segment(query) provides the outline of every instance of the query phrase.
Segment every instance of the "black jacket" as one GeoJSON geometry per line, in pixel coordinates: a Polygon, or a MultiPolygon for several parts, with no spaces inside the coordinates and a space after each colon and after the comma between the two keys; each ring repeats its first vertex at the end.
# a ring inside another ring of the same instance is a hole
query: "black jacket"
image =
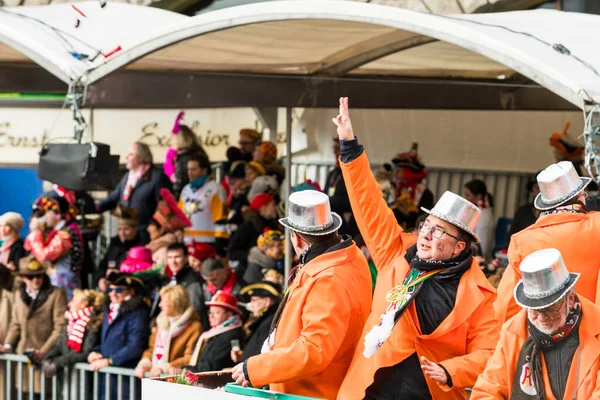
{"type": "Polygon", "coordinates": [[[210,325],[209,325],[207,309],[204,300],[203,279],[187,264],[173,279],[180,285],[186,288],[190,296],[192,306],[200,318],[201,323],[206,331],[210,325]]]}
{"type": "Polygon", "coordinates": [[[535,223],[537,219],[536,213],[539,214],[532,203],[521,206],[517,209],[513,218],[509,232],[509,239],[513,234],[517,233],[535,223]]]}
{"type": "Polygon", "coordinates": [[[148,224],[156,210],[158,202],[161,200],[160,189],[164,188],[171,189],[171,182],[161,169],[151,167],[146,173],[138,182],[127,201],[123,197],[129,173],[125,174],[117,186],[98,206],[100,212],[112,210],[120,203],[124,205],[138,210],[139,233],[143,243],[148,243],[149,237],[146,231],[148,224]]]}
{"type": "Polygon", "coordinates": [[[67,345],[68,338],[66,328],[62,333],[54,347],[45,357],[45,359],[53,361],[57,368],[70,367],[77,363],[87,363],[87,357],[92,350],[98,343],[100,339],[100,329],[102,325],[104,316],[103,313],[97,313],[91,318],[86,326],[82,348],[80,352],[75,351],[67,345]]]}
{"type": "Polygon", "coordinates": [[[328,174],[325,186],[324,191],[330,198],[331,210],[341,216],[343,223],[339,230],[339,234],[347,234],[353,237],[359,233],[358,227],[352,215],[349,222],[345,221],[344,214],[347,213],[352,213],[350,202],[340,166],[337,166],[328,174]]]}
{"type": "Polygon", "coordinates": [[[12,244],[10,248],[7,263],[13,262],[15,266],[17,272],[19,268],[19,261],[30,253],[24,249],[24,241],[20,238],[12,244]]]}
{"type": "Polygon", "coordinates": [[[231,357],[231,352],[232,348],[231,343],[232,340],[238,340],[242,346],[243,345],[244,333],[243,328],[240,327],[226,332],[208,339],[204,348],[199,355],[197,365],[184,367],[194,373],[212,371],[219,371],[225,368],[232,368],[235,364],[231,357]]]}
{"type": "Polygon", "coordinates": [[[275,303],[269,307],[265,313],[254,321],[249,327],[250,332],[246,339],[246,343],[243,349],[243,361],[247,360],[250,357],[261,354],[263,344],[269,335],[270,327],[276,312],[279,304],[275,303]]]}

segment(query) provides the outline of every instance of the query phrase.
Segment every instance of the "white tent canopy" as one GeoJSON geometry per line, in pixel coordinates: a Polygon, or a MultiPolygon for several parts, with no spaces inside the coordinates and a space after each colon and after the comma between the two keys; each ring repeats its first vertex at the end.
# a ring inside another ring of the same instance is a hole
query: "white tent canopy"
{"type": "Polygon", "coordinates": [[[595,29],[600,23],[600,16],[544,10],[453,16],[434,15],[377,5],[329,0],[266,2],[220,10],[192,17],[187,17],[157,9],[110,2],[104,9],[96,1],[76,4],[88,18],[81,17],[70,5],[60,4],[40,7],[0,8],[0,60],[2,64],[35,62],[66,83],[78,82],[89,85],[102,80],[117,70],[198,72],[225,71],[263,75],[385,77],[390,79],[423,77],[458,80],[494,80],[500,83],[523,76],[547,88],[581,109],[585,101],[600,103],[600,56],[596,50],[599,45],[595,29]],[[88,59],[79,60],[70,53],[86,54],[88,59]],[[75,29],[76,18],[82,21],[75,29]]]}

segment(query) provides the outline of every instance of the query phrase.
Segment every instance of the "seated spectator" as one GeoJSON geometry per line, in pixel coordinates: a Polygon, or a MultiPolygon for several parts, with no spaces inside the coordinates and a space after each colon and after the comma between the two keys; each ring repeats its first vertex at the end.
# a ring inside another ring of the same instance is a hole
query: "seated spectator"
{"type": "Polygon", "coordinates": [[[244,161],[236,161],[230,165],[229,174],[225,178],[227,185],[226,190],[228,190],[228,203],[230,211],[229,213],[227,222],[231,231],[235,231],[239,225],[243,224],[243,212],[249,205],[247,194],[250,187],[245,180],[245,171],[247,163],[244,161]]]}
{"type": "Polygon", "coordinates": [[[202,262],[207,259],[216,257],[216,251],[213,246],[203,243],[196,243],[187,246],[188,252],[188,263],[193,270],[201,277],[201,268],[202,262]]]}
{"type": "Polygon", "coordinates": [[[210,371],[217,371],[235,366],[231,358],[232,341],[237,340],[241,346],[243,345],[244,333],[242,325],[242,320],[237,305],[237,301],[235,297],[225,293],[219,292],[205,305],[209,306],[209,317],[211,329],[202,333],[199,338],[195,346],[189,365],[183,368],[196,373],[210,371]]]}
{"type": "MultiPolygon", "coordinates": [[[[164,269],[167,262],[167,249],[169,245],[177,242],[177,239],[173,232],[179,229],[191,226],[191,223],[184,213],[179,209],[173,196],[168,190],[164,189],[161,192],[162,199],[159,203],[153,217],[150,221],[147,229],[151,240],[146,246],[153,252],[153,260],[157,269],[164,269]]],[[[164,272],[170,277],[170,271],[164,272]]]]}
{"type": "MultiPolygon", "coordinates": [[[[130,274],[120,273],[113,273],[108,277],[109,287],[107,300],[105,300],[104,309],[105,315],[101,330],[101,338],[100,342],[89,355],[87,359],[93,371],[97,371],[104,367],[111,366],[126,368],[135,368],[147,345],[149,334],[149,311],[143,295],[144,285],[140,279],[130,274]]],[[[116,375],[110,378],[110,393],[105,393],[105,378],[102,373],[100,377],[100,398],[117,398],[117,389],[118,384],[116,375]]],[[[129,400],[129,380],[125,378],[122,382],[123,400],[129,400]]],[[[138,380],[136,393],[141,396],[138,380]]]]}
{"type": "MultiPolygon", "coordinates": [[[[19,273],[23,280],[15,297],[11,320],[8,332],[4,338],[4,346],[0,348],[0,353],[13,352],[23,355],[27,353],[32,362],[39,365],[45,355],[52,350],[64,329],[65,323],[64,314],[67,309],[67,300],[64,290],[51,285],[50,280],[46,274],[46,268],[31,255],[20,260],[19,273]]],[[[41,393],[41,376],[38,369],[34,374],[34,393],[41,393]]],[[[29,374],[23,374],[22,381],[17,383],[25,393],[29,391],[29,374]]],[[[51,386],[48,381],[45,386],[46,390],[50,390],[51,386]]]]}
{"type": "Polygon", "coordinates": [[[40,219],[33,218],[30,227],[31,232],[27,237],[25,243],[25,249],[30,251],[39,263],[51,262],[52,266],[48,272],[52,284],[65,290],[68,299],[72,298],[72,291],[80,286],[80,274],[83,264],[83,239],[75,221],[76,210],[68,204],[67,200],[61,197],[53,199],[43,197],[34,204],[37,213],[44,213],[40,219]]]}
{"type": "Polygon", "coordinates": [[[77,363],[85,363],[89,354],[96,345],[100,337],[99,332],[103,321],[104,315],[101,309],[104,297],[104,294],[90,290],[82,290],[76,289],[73,294],[73,298],[68,304],[69,310],[65,312],[65,317],[67,321],[66,329],[63,330],[58,340],[53,348],[44,358],[43,369],[46,377],[52,377],[64,367],[72,367],[77,363]]]}
{"type": "Polygon", "coordinates": [[[280,185],[285,178],[285,168],[277,162],[277,148],[274,142],[268,141],[262,141],[255,149],[253,156],[253,160],[261,163],[265,168],[266,174],[272,176],[272,175],[276,176],[277,182],[280,185]]]}
{"type": "Polygon", "coordinates": [[[229,239],[229,234],[226,229],[226,225],[221,222],[227,221],[228,209],[226,193],[223,187],[211,178],[211,165],[208,158],[198,156],[189,159],[187,169],[190,182],[183,188],[179,202],[179,207],[190,221],[192,226],[184,230],[184,241],[189,244],[196,242],[209,244],[215,247],[217,252],[221,256],[225,256],[227,246],[229,239]]]}
{"type": "Polygon", "coordinates": [[[267,228],[275,230],[281,230],[278,220],[278,210],[274,197],[268,194],[258,194],[252,201],[250,205],[250,210],[244,213],[244,222],[231,237],[229,247],[229,254],[230,266],[235,269],[240,276],[244,274],[250,249],[255,246],[258,238],[263,231],[267,228]]]}
{"type": "Polygon", "coordinates": [[[245,172],[245,182],[249,188],[257,177],[266,175],[266,170],[263,164],[259,162],[255,161],[251,161],[246,165],[245,172]]]}
{"type": "Polygon", "coordinates": [[[266,193],[274,197],[276,203],[278,203],[279,197],[278,192],[279,188],[279,184],[274,176],[264,175],[265,176],[260,176],[255,179],[249,189],[247,196],[249,203],[250,204],[255,197],[260,194],[266,193]]]}
{"type": "Polygon", "coordinates": [[[110,243],[103,258],[98,265],[98,270],[96,274],[96,281],[103,279],[102,286],[106,286],[106,272],[110,265],[114,269],[119,269],[127,254],[131,248],[144,245],[140,238],[138,230],[138,216],[137,210],[119,204],[115,210],[114,214],[118,219],[118,230],[117,235],[111,238],[110,243]]]}
{"type": "Polygon", "coordinates": [[[150,337],[148,349],[144,353],[136,368],[137,375],[140,379],[144,377],[144,373],[149,372],[150,377],[157,377],[168,372],[170,368],[180,369],[189,363],[195,346],[200,335],[204,329],[197,314],[191,305],[188,291],[181,285],[163,287],[160,292],[161,300],[160,304],[161,312],[157,319],[157,325],[150,337]]]}
{"type": "Polygon", "coordinates": [[[227,294],[236,297],[243,286],[244,285],[239,283],[235,273],[228,267],[224,266],[222,262],[214,258],[207,258],[202,265],[202,277],[207,284],[204,293],[204,299],[209,301],[219,292],[227,294]]]}
{"type": "Polygon", "coordinates": [[[240,296],[246,296],[250,298],[250,307],[252,311],[252,316],[250,322],[247,326],[248,333],[246,337],[246,343],[242,351],[232,351],[232,359],[236,364],[247,359],[252,356],[260,354],[264,343],[270,333],[270,328],[274,317],[278,308],[282,293],[280,285],[266,281],[249,284],[240,291],[240,296]]]}
{"type": "Polygon", "coordinates": [[[0,264],[4,265],[12,271],[17,272],[20,259],[26,256],[27,252],[24,248],[24,242],[21,238],[19,232],[24,226],[24,222],[23,218],[20,214],[13,212],[7,212],[0,217],[0,238],[2,241],[0,248],[0,264]]]}
{"type": "Polygon", "coordinates": [[[285,242],[283,232],[275,230],[268,230],[259,236],[257,242],[257,246],[253,247],[249,252],[247,268],[243,277],[244,281],[249,284],[262,281],[265,273],[272,268],[283,272],[283,267],[282,263],[284,252],[284,244],[285,242]]]}
{"type": "Polygon", "coordinates": [[[98,206],[98,211],[102,212],[115,209],[119,203],[120,204],[137,209],[139,213],[138,217],[139,233],[143,244],[149,243],[149,237],[146,229],[154,213],[161,198],[160,189],[164,188],[171,189],[171,182],[161,169],[152,167],[153,159],[151,150],[147,144],[140,142],[135,142],[130,148],[126,157],[126,166],[128,171],[123,177],[116,188],[108,195],[106,199],[100,202],[98,206]]]}
{"type": "Polygon", "coordinates": [[[187,289],[192,306],[200,318],[201,323],[204,327],[208,327],[208,315],[205,304],[201,277],[188,265],[188,256],[187,247],[181,243],[174,243],[169,246],[167,252],[167,265],[172,274],[171,281],[167,284],[170,286],[180,285],[187,289]]]}
{"type": "Polygon", "coordinates": [[[476,227],[475,232],[480,238],[481,242],[479,245],[480,255],[487,260],[491,258],[491,252],[494,245],[495,221],[493,208],[494,206],[494,200],[492,195],[487,190],[486,184],[480,180],[472,180],[464,185],[463,192],[464,197],[481,209],[482,213],[476,227]]]}

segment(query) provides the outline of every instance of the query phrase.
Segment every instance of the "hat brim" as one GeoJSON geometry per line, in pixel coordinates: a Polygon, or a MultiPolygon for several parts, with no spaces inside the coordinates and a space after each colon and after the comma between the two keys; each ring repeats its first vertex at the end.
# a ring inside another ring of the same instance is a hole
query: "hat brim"
{"type": "Polygon", "coordinates": [[[546,308],[556,303],[562,299],[576,283],[580,276],[580,273],[570,273],[569,281],[565,284],[563,288],[553,295],[539,299],[532,299],[527,297],[524,292],[524,284],[522,280],[519,281],[515,287],[514,292],[514,297],[516,302],[520,307],[528,309],[534,309],[534,310],[546,308]]]}
{"type": "Polygon", "coordinates": [[[237,308],[225,303],[215,302],[210,301],[205,303],[208,306],[216,306],[221,307],[233,312],[241,315],[241,311],[237,308]]]}
{"type": "Polygon", "coordinates": [[[567,195],[559,199],[552,202],[548,202],[544,201],[542,197],[542,193],[539,193],[536,197],[534,201],[534,207],[539,210],[544,211],[552,209],[561,205],[567,202],[575,197],[580,192],[584,189],[591,183],[592,179],[587,177],[581,177],[581,184],[573,191],[567,195]]]}
{"type": "Polygon", "coordinates": [[[342,224],[342,219],[337,213],[333,212],[330,214],[332,215],[333,223],[329,228],[317,231],[312,231],[304,230],[293,225],[289,223],[289,218],[287,217],[280,219],[279,222],[285,227],[289,229],[298,233],[314,236],[324,236],[338,231],[342,224]]]}
{"type": "Polygon", "coordinates": [[[46,274],[47,268],[44,267],[39,270],[35,271],[19,271],[15,273],[15,275],[20,276],[37,276],[46,274]]]}
{"type": "Polygon", "coordinates": [[[445,221],[453,225],[462,230],[468,234],[474,239],[477,244],[481,243],[479,236],[473,231],[468,227],[464,224],[458,221],[452,219],[447,216],[432,210],[427,209],[423,207],[420,209],[428,214],[445,221]]]}

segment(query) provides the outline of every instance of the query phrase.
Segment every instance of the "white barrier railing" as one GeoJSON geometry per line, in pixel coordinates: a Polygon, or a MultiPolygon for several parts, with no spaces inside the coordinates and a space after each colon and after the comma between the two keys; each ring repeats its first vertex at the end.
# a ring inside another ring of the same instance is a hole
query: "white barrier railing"
{"type": "Polygon", "coordinates": [[[60,378],[56,375],[51,378],[46,378],[43,371],[34,368],[25,355],[3,354],[0,358],[0,400],[32,400],[37,399],[44,400],[121,400],[126,397],[132,400],[141,397],[140,388],[136,384],[139,380],[136,375],[135,370],[131,369],[114,367],[106,367],[98,371],[92,371],[91,366],[85,363],[75,364],[73,368],[64,368],[60,378]],[[116,378],[117,382],[116,396],[111,396],[111,378],[116,378]],[[104,380],[104,396],[100,399],[100,380],[104,380]],[[126,379],[130,385],[128,391],[124,394],[123,385],[126,379]],[[39,387],[36,389],[36,371],[39,375],[39,387]],[[27,387],[23,388],[22,381],[27,376],[27,387]]]}

